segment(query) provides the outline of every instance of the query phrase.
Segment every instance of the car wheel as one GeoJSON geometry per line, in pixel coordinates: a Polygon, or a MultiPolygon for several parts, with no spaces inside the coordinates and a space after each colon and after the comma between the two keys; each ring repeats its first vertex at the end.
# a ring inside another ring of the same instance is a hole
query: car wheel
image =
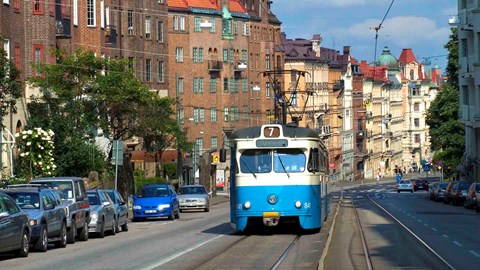
{"type": "Polygon", "coordinates": [[[132,220],[132,222],[138,222],[141,220],[138,218],[133,217],[132,220]]]}
{"type": "Polygon", "coordinates": [[[400,190],[397,190],[397,193],[400,193],[400,190]]]}
{"type": "Polygon", "coordinates": [[[168,220],[174,220],[174,214],[173,210],[172,210],[168,218],[168,220]]]}
{"type": "Polygon", "coordinates": [[[27,230],[24,230],[22,235],[21,242],[21,246],[19,250],[17,250],[15,255],[16,255],[19,257],[27,257],[29,253],[29,235],[27,230]]]}
{"type": "Polygon", "coordinates": [[[116,234],[116,230],[117,226],[116,218],[114,218],[112,222],[112,227],[110,233],[110,235],[114,235],[116,234]]]}
{"type": "Polygon", "coordinates": [[[117,216],[116,222],[117,220],[115,228],[115,232],[118,233],[120,232],[120,226],[118,221],[119,219],[117,216]]]}
{"type": "Polygon", "coordinates": [[[88,241],[89,236],[88,229],[88,224],[86,220],[80,232],[79,236],[79,240],[82,241],[88,241]]]}
{"type": "Polygon", "coordinates": [[[415,190],[411,190],[411,193],[415,192],[413,191],[415,190]]]}
{"type": "Polygon", "coordinates": [[[41,226],[39,239],[37,241],[34,245],[34,247],[35,251],[44,252],[46,252],[48,248],[48,235],[47,226],[44,224],[41,226]]]}
{"type": "Polygon", "coordinates": [[[175,215],[175,219],[179,219],[180,217],[180,211],[179,209],[175,215]]]}
{"type": "Polygon", "coordinates": [[[209,212],[209,207],[208,207],[204,209],[204,212],[209,212]]]}
{"type": "Polygon", "coordinates": [[[100,231],[98,234],[99,239],[100,238],[104,238],[105,234],[105,220],[103,216],[102,218],[102,223],[100,231]]]}
{"type": "Polygon", "coordinates": [[[62,248],[66,247],[67,243],[67,230],[65,222],[64,224],[63,222],[60,237],[61,241],[55,242],[55,246],[58,248],[62,248]]]}
{"type": "Polygon", "coordinates": [[[129,228],[128,227],[128,216],[125,220],[125,222],[121,227],[122,232],[127,232],[129,228]]]}
{"type": "Polygon", "coordinates": [[[77,232],[75,220],[76,219],[72,220],[72,224],[70,229],[67,234],[67,241],[70,245],[71,244],[75,243],[76,239],[76,232],[77,232]]]}

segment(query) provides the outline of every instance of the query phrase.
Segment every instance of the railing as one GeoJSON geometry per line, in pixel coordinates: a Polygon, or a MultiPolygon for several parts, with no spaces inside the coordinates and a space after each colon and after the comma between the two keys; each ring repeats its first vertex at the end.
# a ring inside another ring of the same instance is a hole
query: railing
{"type": "Polygon", "coordinates": [[[112,25],[107,25],[107,26],[105,29],[105,42],[110,45],[115,46],[117,41],[117,35],[116,26],[112,25]]]}
{"type": "Polygon", "coordinates": [[[344,88],[344,80],[336,80],[335,82],[334,80],[333,86],[333,90],[340,90],[344,88]]]}
{"type": "Polygon", "coordinates": [[[56,37],[70,38],[71,36],[71,23],[69,18],[56,18],[56,25],[55,23],[56,29],[56,37]]]}
{"type": "Polygon", "coordinates": [[[222,70],[223,68],[223,63],[221,61],[215,60],[209,60],[208,63],[208,68],[210,72],[218,72],[222,70]]]}

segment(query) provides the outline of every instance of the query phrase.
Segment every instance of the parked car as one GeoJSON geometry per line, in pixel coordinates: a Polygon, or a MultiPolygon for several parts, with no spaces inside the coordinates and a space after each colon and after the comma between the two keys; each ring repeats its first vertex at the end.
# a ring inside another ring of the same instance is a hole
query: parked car
{"type": "Polygon", "coordinates": [[[410,191],[412,193],[414,192],[413,185],[411,181],[409,180],[401,180],[397,185],[397,193],[400,193],[402,191],[410,191]]]}
{"type": "Polygon", "coordinates": [[[477,194],[480,195],[480,183],[476,182],[471,184],[467,193],[466,198],[464,203],[464,207],[468,209],[471,209],[476,208],[477,204],[477,194]]]}
{"type": "Polygon", "coordinates": [[[124,232],[128,231],[128,209],[126,204],[119,192],[113,189],[109,189],[105,190],[109,195],[113,202],[115,206],[115,210],[117,221],[117,232],[119,232],[119,227],[124,232]]]}
{"type": "Polygon", "coordinates": [[[424,179],[418,179],[413,183],[414,189],[414,191],[420,190],[424,190],[428,191],[429,189],[429,184],[428,180],[424,179]]]}
{"type": "Polygon", "coordinates": [[[168,217],[169,221],[180,217],[180,212],[179,203],[176,192],[172,186],[164,184],[148,184],[143,187],[138,196],[132,196],[133,200],[133,221],[139,221],[148,218],[168,217]]]}
{"type": "Polygon", "coordinates": [[[463,205],[466,198],[467,193],[471,184],[469,181],[458,181],[457,185],[453,185],[451,191],[452,197],[451,201],[453,205],[463,205]]]}
{"type": "Polygon", "coordinates": [[[208,193],[206,188],[202,185],[185,185],[179,188],[178,198],[180,206],[180,211],[187,210],[192,210],[199,209],[209,213],[210,206],[208,193]]]}
{"type": "Polygon", "coordinates": [[[30,241],[36,251],[44,252],[47,251],[49,243],[53,243],[58,247],[66,247],[67,243],[66,207],[64,206],[58,193],[54,191],[40,186],[36,187],[15,187],[9,186],[3,191],[16,201],[17,205],[28,214],[31,228],[31,236],[30,241]]]}
{"type": "Polygon", "coordinates": [[[453,195],[452,191],[455,186],[457,186],[459,181],[450,181],[445,189],[445,193],[443,202],[446,204],[450,204],[453,200],[453,195]]]}
{"type": "Polygon", "coordinates": [[[50,186],[56,190],[60,194],[63,203],[67,208],[67,243],[75,243],[77,235],[80,241],[87,241],[89,236],[88,229],[88,225],[90,221],[90,217],[89,200],[88,200],[83,179],[79,177],[52,177],[48,178],[42,178],[32,179],[29,183],[36,184],[42,184],[50,186]]]}
{"type": "Polygon", "coordinates": [[[27,257],[29,253],[29,247],[31,231],[28,214],[21,209],[11,197],[0,191],[0,252],[14,252],[16,256],[23,257],[27,257]]]}
{"type": "Polygon", "coordinates": [[[112,200],[106,191],[98,189],[93,190],[88,190],[87,194],[90,205],[90,214],[89,233],[95,233],[101,238],[105,237],[105,232],[108,231],[111,235],[115,235],[117,230],[117,219],[115,213],[115,208],[114,204],[112,200]]]}
{"type": "Polygon", "coordinates": [[[440,182],[436,188],[433,191],[434,200],[438,202],[439,201],[444,201],[445,197],[446,189],[449,184],[449,182],[440,182]]]}
{"type": "Polygon", "coordinates": [[[438,187],[440,183],[436,182],[431,185],[430,186],[428,190],[429,194],[429,199],[431,200],[435,200],[434,191],[435,193],[435,191],[438,187]]]}

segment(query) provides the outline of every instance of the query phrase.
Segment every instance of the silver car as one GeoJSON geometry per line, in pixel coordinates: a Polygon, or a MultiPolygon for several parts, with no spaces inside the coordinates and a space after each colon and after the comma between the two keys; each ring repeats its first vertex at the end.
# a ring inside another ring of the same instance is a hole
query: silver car
{"type": "Polygon", "coordinates": [[[87,194],[90,205],[90,213],[91,217],[89,225],[89,233],[96,233],[98,237],[103,238],[105,234],[105,231],[109,231],[111,235],[116,235],[117,222],[115,212],[115,206],[112,200],[105,190],[88,190],[87,194]]]}
{"type": "Polygon", "coordinates": [[[178,197],[179,202],[180,206],[180,211],[187,210],[202,210],[206,212],[209,212],[210,205],[209,200],[209,196],[206,189],[204,185],[185,185],[179,188],[178,197]]]}

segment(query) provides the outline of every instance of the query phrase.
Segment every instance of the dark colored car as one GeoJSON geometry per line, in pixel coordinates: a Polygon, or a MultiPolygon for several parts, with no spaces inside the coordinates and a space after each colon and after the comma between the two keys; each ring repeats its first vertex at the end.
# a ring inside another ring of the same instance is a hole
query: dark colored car
{"type": "Polygon", "coordinates": [[[66,235],[67,231],[66,218],[66,208],[63,204],[59,195],[56,191],[41,187],[26,187],[26,188],[10,186],[3,191],[16,201],[17,205],[28,214],[31,228],[31,237],[30,241],[36,251],[47,252],[49,242],[53,243],[58,247],[66,247],[67,243],[66,235]]]}
{"type": "Polygon", "coordinates": [[[438,187],[440,183],[436,182],[438,183],[434,183],[429,186],[429,191],[428,189],[429,195],[429,199],[431,200],[435,200],[434,193],[435,191],[438,187]]]}
{"type": "Polygon", "coordinates": [[[28,214],[21,209],[10,196],[0,191],[0,252],[14,252],[16,256],[27,257],[29,253],[29,246],[31,231],[28,214]]]}
{"type": "Polygon", "coordinates": [[[119,232],[119,228],[121,228],[121,231],[128,231],[128,209],[126,204],[124,200],[118,191],[112,189],[109,189],[105,190],[109,195],[113,202],[115,206],[115,210],[117,219],[117,232],[119,232]]]}
{"type": "Polygon", "coordinates": [[[429,182],[425,179],[418,179],[413,182],[414,187],[414,191],[420,190],[424,190],[428,191],[429,189],[429,182]]]}
{"type": "Polygon", "coordinates": [[[470,182],[462,180],[463,181],[453,181],[450,183],[452,184],[447,187],[445,200],[446,198],[446,203],[451,203],[454,205],[463,204],[464,200],[465,201],[468,190],[471,184],[470,182]]]}
{"type": "Polygon", "coordinates": [[[139,221],[148,218],[168,217],[169,221],[180,217],[180,212],[179,201],[176,192],[172,186],[164,184],[149,184],[144,186],[138,196],[133,196],[133,221],[139,221]]]}
{"type": "Polygon", "coordinates": [[[445,193],[443,202],[446,204],[450,204],[452,202],[453,198],[453,192],[452,194],[453,189],[458,183],[460,181],[450,181],[445,189],[445,193]]]}
{"type": "Polygon", "coordinates": [[[89,225],[89,233],[96,233],[100,238],[104,237],[106,231],[108,231],[111,235],[115,235],[117,230],[117,221],[115,211],[115,207],[113,202],[109,195],[103,190],[96,189],[92,190],[88,190],[87,194],[90,205],[90,215],[91,217],[89,225]]]}
{"type": "Polygon", "coordinates": [[[464,206],[465,208],[470,209],[476,208],[478,209],[475,210],[480,211],[477,207],[477,195],[480,195],[480,183],[476,182],[471,184],[466,196],[465,203],[464,201],[464,206]]]}
{"type": "Polygon", "coordinates": [[[446,189],[449,184],[449,182],[440,182],[435,188],[433,191],[434,200],[438,202],[439,201],[444,201],[445,197],[446,189]]]}
{"type": "Polygon", "coordinates": [[[52,177],[48,178],[31,179],[30,183],[35,184],[41,184],[49,186],[56,190],[60,194],[63,203],[67,208],[67,243],[75,243],[77,235],[79,240],[83,241],[87,241],[89,236],[88,229],[88,225],[90,221],[90,214],[89,203],[84,184],[83,179],[79,177],[52,177]]]}

